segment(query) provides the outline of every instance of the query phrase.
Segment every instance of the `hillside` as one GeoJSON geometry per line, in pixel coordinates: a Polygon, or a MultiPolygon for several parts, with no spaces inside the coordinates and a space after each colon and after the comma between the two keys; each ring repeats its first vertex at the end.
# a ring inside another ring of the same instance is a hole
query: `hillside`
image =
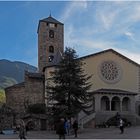
{"type": "Polygon", "coordinates": [[[4,60],[0,60],[0,88],[2,88],[2,89],[6,87],[10,86],[14,84],[16,84],[24,81],[24,71],[27,70],[31,72],[33,72],[37,71],[37,68],[28,64],[22,62],[16,61],[13,62],[8,60],[2,59],[4,60]]]}

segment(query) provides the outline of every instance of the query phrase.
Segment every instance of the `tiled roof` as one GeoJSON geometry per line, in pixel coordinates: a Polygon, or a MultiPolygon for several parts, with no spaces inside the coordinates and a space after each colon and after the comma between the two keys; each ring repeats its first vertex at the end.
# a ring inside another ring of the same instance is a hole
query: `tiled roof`
{"type": "Polygon", "coordinates": [[[25,82],[20,82],[22,83],[15,84],[6,88],[5,89],[5,90],[11,88],[20,87],[25,86],[25,82]]]}
{"type": "Polygon", "coordinates": [[[140,67],[140,65],[127,57],[123,55],[112,49],[108,49],[106,50],[92,54],[88,55],[78,58],[79,59],[85,59],[89,57],[92,57],[103,54],[104,53],[111,52],[115,54],[129,62],[139,67],[140,67]]]}
{"type": "Polygon", "coordinates": [[[49,23],[59,24],[63,25],[64,24],[60,22],[54,18],[50,15],[48,18],[45,18],[39,21],[38,30],[37,28],[37,32],[38,34],[40,23],[40,22],[44,22],[49,23]]]}
{"type": "Polygon", "coordinates": [[[106,89],[103,88],[96,90],[91,93],[97,94],[95,93],[103,93],[106,94],[104,93],[111,94],[118,94],[131,95],[137,95],[138,93],[124,90],[118,89],[106,89]]]}
{"type": "Polygon", "coordinates": [[[44,78],[44,75],[40,73],[36,73],[30,72],[25,71],[25,73],[28,77],[33,78],[44,78]]]}
{"type": "Polygon", "coordinates": [[[63,25],[64,24],[60,22],[54,18],[50,16],[47,18],[45,18],[39,21],[41,21],[50,23],[54,23],[61,24],[63,25]]]}
{"type": "Polygon", "coordinates": [[[59,66],[55,64],[53,65],[48,65],[43,68],[43,71],[44,73],[47,68],[51,68],[52,67],[53,68],[59,66]]]}

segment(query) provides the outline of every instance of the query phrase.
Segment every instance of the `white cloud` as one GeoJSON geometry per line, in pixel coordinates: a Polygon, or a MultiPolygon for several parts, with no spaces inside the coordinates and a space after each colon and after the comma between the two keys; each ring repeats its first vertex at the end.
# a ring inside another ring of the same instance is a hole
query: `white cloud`
{"type": "Polygon", "coordinates": [[[140,3],[136,4],[138,3],[134,4],[132,8],[131,9],[132,14],[131,15],[130,20],[133,20],[131,21],[136,22],[140,20],[140,13],[139,15],[140,11],[140,3]]]}
{"type": "Polygon", "coordinates": [[[91,3],[84,1],[86,2],[71,2],[69,6],[64,10],[66,12],[62,15],[65,26],[65,44],[66,46],[75,47],[76,50],[79,49],[79,54],[85,54],[82,52],[87,52],[88,48],[91,51],[96,52],[93,50],[103,50],[111,48],[115,50],[136,62],[140,64],[140,57],[138,53],[132,53],[132,50],[140,45],[138,37],[138,29],[135,29],[136,23],[140,21],[140,2],[116,2],[106,2],[106,5],[100,3],[100,1],[97,5],[93,2],[89,2],[91,3]],[[87,16],[87,22],[86,20],[84,24],[83,22],[83,17],[79,18],[75,18],[79,14],[80,16],[82,12],[87,16]],[[124,36],[128,37],[130,42],[126,42],[129,40],[125,40],[124,36]],[[81,21],[82,25],[78,25],[81,21]],[[81,11],[84,9],[85,11],[81,11]],[[91,9],[93,10],[91,13],[91,9]],[[137,45],[135,46],[132,45],[137,45]]]}
{"type": "Polygon", "coordinates": [[[134,38],[134,34],[128,31],[123,34],[125,35],[130,38],[130,39],[135,40],[134,38]]]}
{"type": "Polygon", "coordinates": [[[74,16],[72,17],[72,15],[76,14],[77,10],[79,13],[79,11],[83,11],[82,10],[87,8],[87,1],[73,1],[68,4],[70,5],[67,5],[63,11],[63,14],[61,16],[61,20],[65,22],[65,21],[69,18],[74,18],[74,16]]]}
{"type": "Polygon", "coordinates": [[[98,49],[102,49],[100,50],[112,48],[113,45],[114,47],[114,43],[112,42],[103,41],[91,40],[75,40],[75,44],[76,43],[81,46],[83,46],[87,49],[89,48],[98,49]]]}
{"type": "Polygon", "coordinates": [[[139,64],[140,64],[140,57],[139,53],[135,53],[131,52],[130,51],[125,49],[121,49],[115,48],[116,51],[130,59],[135,62],[139,64]]]}
{"type": "Polygon", "coordinates": [[[133,35],[133,34],[129,32],[128,32],[123,33],[127,36],[128,36],[132,37],[133,35]]]}
{"type": "Polygon", "coordinates": [[[109,12],[111,11],[106,10],[108,11],[104,10],[100,10],[102,11],[98,11],[97,16],[97,20],[101,20],[100,21],[101,26],[105,28],[107,30],[111,28],[113,26],[115,18],[116,18],[117,14],[117,12],[115,11],[109,12]]]}

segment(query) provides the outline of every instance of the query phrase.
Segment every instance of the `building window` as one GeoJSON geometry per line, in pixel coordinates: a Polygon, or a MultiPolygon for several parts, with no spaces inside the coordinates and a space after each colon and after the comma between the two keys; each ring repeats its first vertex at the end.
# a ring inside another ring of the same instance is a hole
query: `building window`
{"type": "Polygon", "coordinates": [[[55,26],[55,24],[51,23],[48,25],[52,28],[56,27],[55,26]]]}
{"type": "Polygon", "coordinates": [[[49,36],[50,38],[54,38],[54,31],[52,30],[49,31],[49,36]]]}
{"type": "Polygon", "coordinates": [[[54,58],[55,57],[51,55],[50,57],[49,55],[49,62],[52,62],[54,58]]]}
{"type": "Polygon", "coordinates": [[[50,53],[54,53],[54,47],[53,46],[49,46],[49,51],[50,53]]]}

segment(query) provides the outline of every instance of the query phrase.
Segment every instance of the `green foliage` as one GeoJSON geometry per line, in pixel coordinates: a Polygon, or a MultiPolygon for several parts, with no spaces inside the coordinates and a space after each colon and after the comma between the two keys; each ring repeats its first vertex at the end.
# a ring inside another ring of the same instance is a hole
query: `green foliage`
{"type": "Polygon", "coordinates": [[[53,103],[53,107],[52,111],[55,116],[74,116],[81,110],[88,112],[88,110],[87,109],[91,107],[90,100],[91,102],[91,94],[92,93],[88,92],[91,86],[90,82],[89,81],[91,77],[85,74],[83,69],[82,68],[83,63],[77,58],[76,51],[70,48],[66,48],[63,58],[58,66],[54,72],[52,72],[52,80],[55,86],[48,85],[47,87],[48,97],[51,100],[56,102],[53,103]]]}
{"type": "Polygon", "coordinates": [[[8,114],[6,115],[14,114],[15,113],[13,109],[8,106],[4,103],[1,107],[0,110],[0,114],[6,114],[4,115],[8,114]]]}
{"type": "Polygon", "coordinates": [[[0,88],[4,88],[3,89],[9,86],[11,86],[15,84],[17,84],[17,82],[14,78],[3,76],[0,78],[0,88]]]}
{"type": "Polygon", "coordinates": [[[5,91],[2,89],[0,89],[0,104],[4,104],[6,102],[5,91]]]}
{"type": "Polygon", "coordinates": [[[38,114],[45,114],[46,112],[46,105],[41,103],[36,103],[38,104],[33,104],[28,106],[27,112],[29,113],[38,114]]]}

